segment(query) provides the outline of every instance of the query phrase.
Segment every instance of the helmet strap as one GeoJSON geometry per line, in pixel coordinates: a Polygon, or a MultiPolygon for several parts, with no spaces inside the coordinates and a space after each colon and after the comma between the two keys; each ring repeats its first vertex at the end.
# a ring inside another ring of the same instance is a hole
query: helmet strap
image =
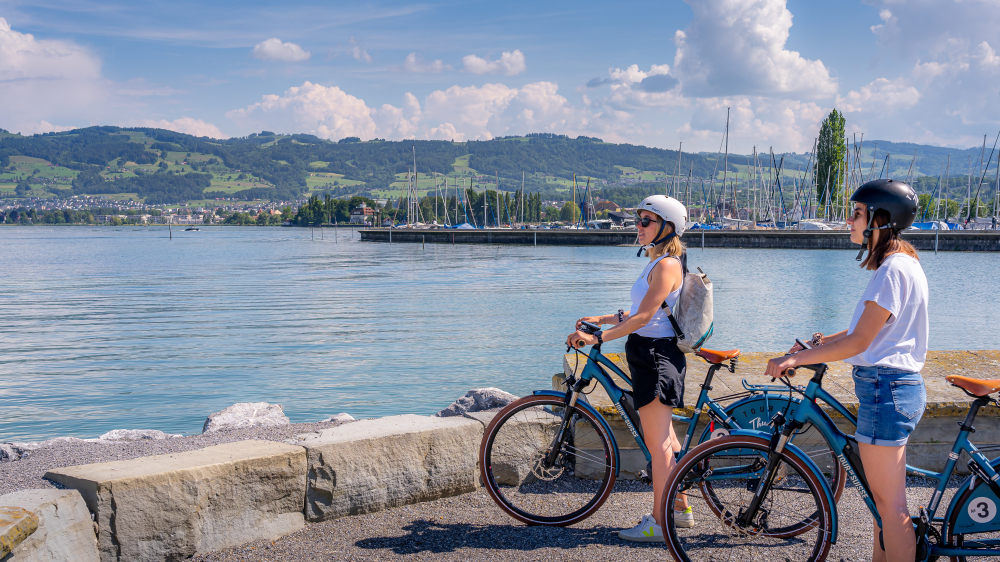
{"type": "Polygon", "coordinates": [[[866,250],[868,250],[869,239],[873,230],[878,230],[889,229],[892,227],[888,224],[872,228],[872,225],[874,217],[874,213],[871,211],[868,223],[866,228],[863,232],[864,237],[861,248],[856,258],[856,261],[861,261],[866,250]]]}
{"type": "Polygon", "coordinates": [[[653,248],[658,244],[668,240],[675,236],[676,236],[676,230],[670,234],[661,238],[660,237],[664,229],[666,224],[666,220],[661,220],[661,225],[655,238],[654,237],[654,241],[644,246],[640,247],[637,253],[637,257],[641,257],[643,250],[647,250],[653,248]]]}

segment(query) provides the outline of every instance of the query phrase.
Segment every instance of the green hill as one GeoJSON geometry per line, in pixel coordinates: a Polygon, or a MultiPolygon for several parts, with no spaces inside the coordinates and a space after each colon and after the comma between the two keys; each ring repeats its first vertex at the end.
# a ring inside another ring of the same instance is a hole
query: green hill
{"type": "MultiPolygon", "coordinates": [[[[222,141],[159,129],[100,126],[31,136],[0,134],[0,196],[49,196],[94,195],[138,199],[150,204],[209,201],[217,199],[286,201],[312,194],[340,197],[359,195],[375,198],[400,197],[416,151],[418,192],[425,195],[446,182],[450,189],[462,185],[495,190],[514,191],[524,182],[526,191],[540,193],[544,199],[569,199],[575,173],[579,188],[588,183],[622,205],[634,205],[648,193],[662,192],[679,165],[677,151],[625,144],[606,143],[596,138],[542,134],[458,143],[443,141],[360,141],[355,138],[332,142],[307,134],[277,135],[267,132],[222,141]]],[[[952,178],[961,160],[980,149],[959,150],[881,141],[866,142],[863,161],[880,166],[885,153],[893,153],[889,167],[896,178],[907,173],[914,147],[917,153],[914,176],[937,175],[946,155],[952,154],[952,178]],[[871,150],[877,142],[879,147],[873,161],[871,150]]],[[[719,154],[683,154],[680,164],[680,177],[704,178],[723,175],[719,154]]],[[[808,161],[804,154],[786,154],[784,168],[786,175],[794,176],[808,161]]],[[[747,156],[730,155],[728,175],[747,173],[747,156]]],[[[933,189],[931,177],[918,183],[922,191],[933,189]]],[[[968,179],[956,178],[950,184],[964,186],[968,179]]]]}

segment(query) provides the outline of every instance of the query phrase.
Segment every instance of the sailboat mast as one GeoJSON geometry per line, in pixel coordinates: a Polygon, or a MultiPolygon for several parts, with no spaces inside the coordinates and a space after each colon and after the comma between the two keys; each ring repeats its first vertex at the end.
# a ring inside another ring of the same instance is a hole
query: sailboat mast
{"type": "MultiPolygon", "coordinates": [[[[725,203],[726,187],[728,167],[728,145],[730,112],[730,108],[727,106],[727,117],[725,133],[725,149],[724,172],[722,187],[722,218],[725,217],[726,204],[725,203]]],[[[734,206],[735,204],[735,188],[734,190],[734,206]]]]}

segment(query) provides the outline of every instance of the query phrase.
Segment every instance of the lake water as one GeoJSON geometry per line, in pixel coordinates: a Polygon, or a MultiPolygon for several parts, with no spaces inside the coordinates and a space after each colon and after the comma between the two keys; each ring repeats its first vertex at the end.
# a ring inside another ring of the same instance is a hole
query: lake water
{"type": "MultiPolygon", "coordinates": [[[[551,374],[561,371],[563,342],[577,317],[629,308],[629,288],[645,263],[632,248],[415,245],[360,242],[346,229],[311,239],[309,229],[206,227],[199,232],[174,232],[172,241],[163,228],[1,227],[0,246],[3,280],[0,286],[0,397],[3,401],[0,441],[41,439],[61,435],[92,437],[116,428],[155,429],[177,433],[198,433],[207,415],[237,402],[265,401],[282,404],[293,422],[316,421],[342,411],[359,418],[405,413],[432,414],[474,387],[495,386],[520,395],[549,386],[551,374]]],[[[844,329],[870,274],[857,268],[853,251],[691,249],[689,263],[706,271],[715,283],[715,333],[708,347],[764,351],[786,349],[794,337],[844,329]]],[[[973,253],[922,254],[931,294],[932,349],[1000,349],[999,254],[973,253]]],[[[624,339],[606,344],[606,351],[622,351],[624,339]]]]}

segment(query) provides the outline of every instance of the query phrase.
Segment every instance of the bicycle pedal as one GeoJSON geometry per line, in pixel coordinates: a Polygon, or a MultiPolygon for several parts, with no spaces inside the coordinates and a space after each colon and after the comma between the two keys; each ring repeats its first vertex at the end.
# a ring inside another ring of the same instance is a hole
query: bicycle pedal
{"type": "Polygon", "coordinates": [[[639,474],[639,480],[644,483],[647,484],[652,484],[652,479],[650,475],[648,474],[646,470],[642,470],[639,474]]]}

